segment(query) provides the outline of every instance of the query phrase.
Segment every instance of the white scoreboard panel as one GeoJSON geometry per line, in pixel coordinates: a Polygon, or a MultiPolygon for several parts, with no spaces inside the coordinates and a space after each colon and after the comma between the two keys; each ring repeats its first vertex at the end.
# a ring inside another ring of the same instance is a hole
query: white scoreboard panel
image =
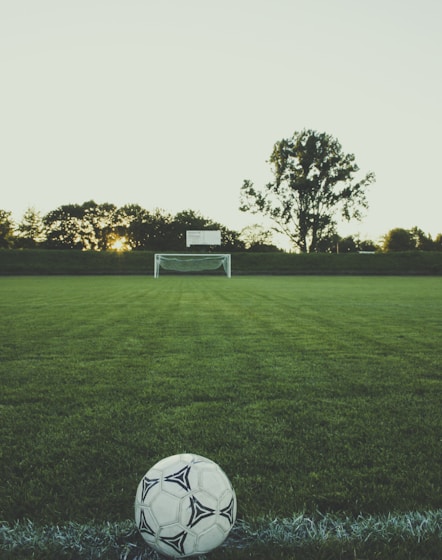
{"type": "Polygon", "coordinates": [[[186,246],[189,247],[193,245],[221,245],[221,232],[216,230],[188,230],[186,233],[186,246]]]}

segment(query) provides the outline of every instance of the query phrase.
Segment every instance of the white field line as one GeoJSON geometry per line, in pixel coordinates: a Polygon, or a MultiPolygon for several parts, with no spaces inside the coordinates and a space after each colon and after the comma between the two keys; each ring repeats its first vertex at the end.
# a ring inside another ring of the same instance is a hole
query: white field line
{"type": "MultiPolygon", "coordinates": [[[[275,544],[299,547],[310,544],[325,544],[329,542],[356,543],[372,542],[387,543],[394,539],[419,543],[429,538],[440,538],[442,546],[442,509],[431,511],[381,515],[377,516],[361,515],[357,517],[342,517],[333,514],[310,516],[299,514],[290,518],[278,519],[263,518],[250,522],[239,520],[223,546],[234,548],[244,548],[251,544],[275,544]]],[[[129,521],[114,523],[90,524],[65,523],[60,525],[52,525],[40,526],[30,521],[12,523],[0,522],[0,551],[18,552],[73,551],[78,559],[98,560],[110,554],[115,558],[122,560],[154,560],[160,557],[143,543],[133,522],[129,521]]]]}

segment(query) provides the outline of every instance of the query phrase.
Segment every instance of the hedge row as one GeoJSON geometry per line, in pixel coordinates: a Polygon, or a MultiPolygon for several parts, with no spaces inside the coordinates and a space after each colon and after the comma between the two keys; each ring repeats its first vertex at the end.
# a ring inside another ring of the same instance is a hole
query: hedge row
{"type": "MultiPolygon", "coordinates": [[[[263,274],[286,275],[442,275],[442,252],[415,252],[361,254],[357,253],[337,254],[248,253],[232,253],[232,275],[263,274]]],[[[0,250],[0,275],[108,275],[143,274],[152,275],[154,256],[152,252],[139,251],[127,252],[105,252],[65,250],[0,250]]]]}

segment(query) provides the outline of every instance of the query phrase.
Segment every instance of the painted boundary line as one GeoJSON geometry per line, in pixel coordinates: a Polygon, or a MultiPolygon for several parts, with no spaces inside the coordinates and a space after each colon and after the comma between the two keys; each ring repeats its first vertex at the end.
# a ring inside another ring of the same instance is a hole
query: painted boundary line
{"type": "MultiPolygon", "coordinates": [[[[239,549],[243,549],[249,546],[265,545],[292,546],[298,548],[310,545],[323,545],[329,543],[355,544],[366,543],[388,543],[394,540],[409,541],[420,543],[430,539],[440,539],[442,548],[442,509],[431,511],[381,515],[377,516],[361,515],[357,517],[344,517],[332,514],[309,516],[302,514],[295,515],[291,518],[273,519],[264,517],[253,522],[239,520],[223,546],[239,549]]],[[[160,558],[157,554],[144,545],[133,522],[129,521],[115,523],[81,524],[70,522],[65,524],[40,526],[30,521],[24,521],[12,523],[0,522],[0,550],[14,554],[25,553],[51,553],[71,551],[79,559],[98,560],[109,556],[123,560],[147,560],[160,558]]]]}

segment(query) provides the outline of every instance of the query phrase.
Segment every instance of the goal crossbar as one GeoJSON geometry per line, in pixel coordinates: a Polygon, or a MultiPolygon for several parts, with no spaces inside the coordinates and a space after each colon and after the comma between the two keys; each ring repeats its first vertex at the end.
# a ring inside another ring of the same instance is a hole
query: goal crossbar
{"type": "Polygon", "coordinates": [[[231,254],[210,253],[208,254],[199,253],[195,254],[187,253],[158,253],[154,255],[154,277],[158,278],[160,274],[160,268],[167,270],[186,272],[191,272],[209,270],[216,270],[222,266],[228,278],[231,277],[231,254]]]}

